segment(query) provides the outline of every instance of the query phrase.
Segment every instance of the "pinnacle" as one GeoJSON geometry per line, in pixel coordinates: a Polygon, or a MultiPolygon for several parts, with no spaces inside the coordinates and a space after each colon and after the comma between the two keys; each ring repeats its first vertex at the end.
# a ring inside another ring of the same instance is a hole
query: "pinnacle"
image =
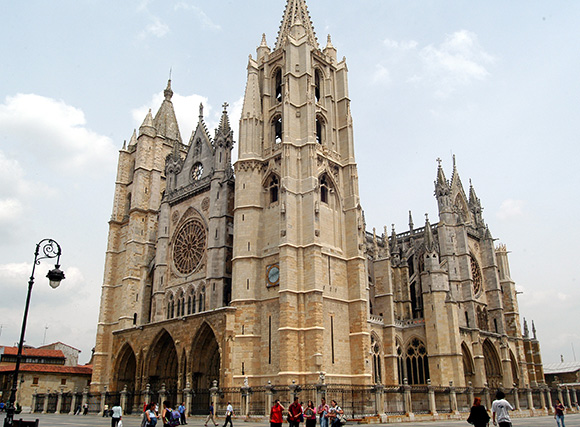
{"type": "Polygon", "coordinates": [[[316,48],[319,48],[318,43],[310,16],[307,7],[305,0],[287,0],[287,6],[281,23],[275,48],[278,49],[282,46],[283,42],[290,34],[293,26],[303,26],[309,43],[316,48]]]}

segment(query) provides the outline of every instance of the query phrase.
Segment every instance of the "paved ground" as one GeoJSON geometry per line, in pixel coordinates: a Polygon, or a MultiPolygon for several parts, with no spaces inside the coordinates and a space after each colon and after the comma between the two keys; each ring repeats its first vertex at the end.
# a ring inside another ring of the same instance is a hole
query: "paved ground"
{"type": "MultiPolygon", "coordinates": [[[[111,425],[111,419],[93,415],[81,416],[60,415],[48,414],[44,415],[40,414],[28,414],[21,417],[25,420],[33,420],[37,418],[40,420],[39,426],[44,427],[59,427],[64,426],[87,427],[107,427],[111,425]]],[[[556,427],[556,423],[552,415],[547,417],[521,418],[513,420],[513,427],[556,427]]],[[[447,427],[470,426],[464,421],[437,421],[433,422],[405,423],[399,425],[409,427],[447,427]]],[[[233,423],[235,427],[268,427],[268,423],[264,422],[244,422],[243,420],[234,418],[233,423]]],[[[580,414],[571,414],[565,416],[566,427],[580,427],[580,414]]],[[[136,416],[125,416],[123,419],[123,427],[140,427],[140,417],[136,416]]],[[[204,418],[193,418],[188,420],[188,427],[203,427],[204,418]]],[[[4,415],[2,413],[0,420],[3,424],[4,415]]],[[[217,422],[223,422],[222,418],[217,422]]]]}

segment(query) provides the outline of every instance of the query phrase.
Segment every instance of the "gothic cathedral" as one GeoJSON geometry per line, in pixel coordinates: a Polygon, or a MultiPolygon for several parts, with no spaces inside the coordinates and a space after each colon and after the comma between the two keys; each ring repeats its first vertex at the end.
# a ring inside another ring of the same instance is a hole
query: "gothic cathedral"
{"type": "Polygon", "coordinates": [[[143,391],[162,392],[180,401],[189,392],[206,411],[204,393],[217,383],[221,389],[296,384],[306,386],[320,383],[354,386],[414,384],[494,386],[517,383],[521,387],[544,382],[538,341],[521,330],[515,285],[510,276],[506,246],[496,246],[482,216],[482,207],[472,186],[466,195],[454,162],[452,178],[448,181],[440,165],[436,173],[435,192],[439,210],[439,222],[414,229],[411,217],[408,232],[377,235],[366,231],[359,193],[345,58],[339,61],[329,36],[323,49],[319,44],[304,0],[288,0],[274,49],[269,48],[264,35],[255,58],[250,57],[244,103],[239,126],[238,159],[232,167],[233,134],[225,103],[221,120],[213,136],[208,132],[201,105],[198,125],[186,144],[182,140],[173,107],[171,81],[167,84],[164,101],[154,117],[150,111],[129,142],[120,150],[113,211],[110,223],[91,390],[128,391],[139,405],[143,391]]]}

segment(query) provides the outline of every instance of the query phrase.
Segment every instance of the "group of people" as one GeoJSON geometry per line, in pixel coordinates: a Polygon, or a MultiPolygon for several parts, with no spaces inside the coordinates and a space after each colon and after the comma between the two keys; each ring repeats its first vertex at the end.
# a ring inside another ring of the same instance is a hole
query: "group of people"
{"type": "Polygon", "coordinates": [[[159,408],[156,402],[152,402],[148,404],[144,403],[144,410],[141,427],[155,427],[159,420],[163,425],[163,427],[173,427],[187,424],[186,415],[185,404],[183,403],[176,408],[172,408],[170,402],[166,400],[162,403],[163,407],[160,413],[159,408]]]}
{"type": "MultiPolygon", "coordinates": [[[[326,404],[326,399],[322,397],[320,405],[316,406],[311,399],[304,407],[303,402],[299,402],[299,397],[295,396],[292,404],[288,407],[287,414],[287,420],[290,427],[299,427],[301,422],[305,422],[305,427],[315,427],[318,416],[321,427],[340,427],[345,421],[344,412],[335,400],[331,400],[330,405],[326,404]]],[[[281,427],[284,419],[283,412],[286,410],[278,398],[276,399],[270,413],[270,427],[281,427]]]]}
{"type": "MultiPolygon", "coordinates": [[[[512,427],[511,420],[509,415],[509,411],[513,411],[513,407],[511,405],[505,398],[505,393],[500,390],[496,394],[495,399],[492,404],[491,413],[492,411],[492,417],[490,417],[485,407],[481,404],[481,400],[478,396],[474,399],[474,403],[471,409],[467,422],[474,425],[476,427],[487,427],[491,418],[494,426],[505,427],[512,427]]],[[[559,399],[554,409],[554,417],[556,420],[558,427],[565,427],[564,420],[564,414],[565,408],[559,399]]]]}

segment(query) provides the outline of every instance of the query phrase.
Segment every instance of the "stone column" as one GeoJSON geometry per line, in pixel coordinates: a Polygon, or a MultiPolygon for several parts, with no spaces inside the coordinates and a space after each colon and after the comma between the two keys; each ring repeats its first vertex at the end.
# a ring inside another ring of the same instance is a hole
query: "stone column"
{"type": "Polygon", "coordinates": [[[212,386],[209,390],[210,392],[210,396],[212,403],[214,407],[214,414],[217,415],[217,406],[218,394],[219,390],[217,384],[217,380],[213,380],[212,382],[212,386]]]}
{"type": "Polygon", "coordinates": [[[81,407],[83,412],[84,410],[84,405],[86,404],[88,405],[89,400],[88,393],[88,389],[86,386],[83,390],[82,396],[82,400],[81,407]]]}
{"type": "Polygon", "coordinates": [[[184,396],[185,398],[186,416],[190,416],[191,414],[192,400],[192,394],[191,385],[189,381],[186,383],[186,387],[183,391],[184,396]]]}
{"type": "Polygon", "coordinates": [[[122,391],[120,393],[120,405],[122,409],[124,414],[127,413],[127,396],[128,392],[127,389],[127,385],[125,384],[122,391]]]}
{"type": "Polygon", "coordinates": [[[102,416],[104,412],[104,408],[106,400],[106,392],[107,386],[104,386],[104,390],[105,391],[101,392],[100,406],[99,415],[102,416]]]}
{"type": "Polygon", "coordinates": [[[515,386],[515,382],[514,384],[514,388],[512,389],[514,394],[514,406],[515,410],[520,411],[521,411],[521,408],[519,398],[519,391],[517,387],[515,386]]]}
{"type": "Polygon", "coordinates": [[[163,383],[161,384],[161,388],[159,391],[159,398],[160,402],[159,403],[159,407],[162,408],[162,402],[166,400],[167,400],[167,392],[165,383],[163,383]]]}
{"type": "Polygon", "coordinates": [[[570,394],[568,386],[565,386],[565,391],[566,405],[568,409],[572,409],[572,406],[570,394]]]}
{"type": "Polygon", "coordinates": [[[36,410],[37,394],[36,390],[34,390],[32,395],[31,412],[32,413],[34,413],[36,410]]]}
{"type": "MultiPolygon", "coordinates": [[[[271,408],[272,408],[273,404],[273,399],[274,389],[272,385],[270,380],[268,380],[268,383],[265,388],[266,388],[266,395],[264,413],[265,416],[269,416],[271,408]]],[[[317,388],[317,394],[318,392],[318,386],[317,388]]]]}
{"type": "Polygon", "coordinates": [[[247,418],[249,417],[250,397],[250,388],[248,384],[248,381],[247,376],[244,380],[244,386],[240,388],[242,400],[241,403],[241,407],[242,415],[243,415],[247,418]]]}
{"type": "Polygon", "coordinates": [[[299,385],[298,387],[295,383],[295,380],[292,380],[292,383],[289,387],[293,399],[298,395],[299,389],[299,385]]]}
{"type": "Polygon", "coordinates": [[[63,394],[63,388],[61,388],[59,392],[58,390],[57,397],[57,402],[55,414],[60,414],[62,408],[63,394]]]}
{"type": "MultiPolygon", "coordinates": [[[[474,389],[470,380],[468,383],[468,399],[469,399],[468,403],[468,407],[469,407],[473,404],[475,396],[474,395],[474,389]]],[[[490,407],[489,409],[491,409],[490,407]]]]}
{"type": "MultiPolygon", "coordinates": [[[[142,393],[143,399],[146,405],[148,405],[150,402],[151,404],[151,395],[150,384],[146,384],[145,389],[142,393]]],[[[156,403],[160,403],[162,402],[158,402],[156,403]]]]}
{"type": "Polygon", "coordinates": [[[537,390],[539,391],[540,399],[541,409],[544,410],[546,409],[546,402],[545,398],[544,391],[541,387],[537,390]]]}
{"type": "Polygon", "coordinates": [[[553,413],[553,404],[551,396],[551,391],[549,387],[546,387],[545,392],[546,392],[548,409],[548,414],[553,413]]]}
{"type": "Polygon", "coordinates": [[[374,394],[375,398],[375,413],[378,415],[384,414],[384,386],[381,384],[376,384],[373,389],[374,394]]]}
{"type": "Polygon", "coordinates": [[[405,413],[410,417],[414,417],[414,415],[412,411],[412,407],[411,388],[408,384],[408,382],[407,378],[405,378],[403,387],[404,399],[403,397],[404,407],[405,413]]]}
{"type": "Polygon", "coordinates": [[[531,388],[526,388],[526,393],[528,404],[528,409],[532,411],[534,410],[534,404],[533,399],[532,392],[531,388]]]}
{"type": "Polygon", "coordinates": [[[573,404],[575,408],[576,410],[578,406],[578,402],[577,391],[574,387],[572,390],[573,401],[574,399],[573,404]]]}
{"type": "Polygon", "coordinates": [[[485,404],[488,409],[491,409],[492,401],[491,403],[490,391],[487,383],[485,383],[484,386],[484,394],[485,404]]]}
{"type": "Polygon", "coordinates": [[[453,381],[450,381],[449,384],[450,396],[449,394],[451,412],[454,414],[458,414],[458,408],[456,390],[453,381]]]}
{"type": "Polygon", "coordinates": [[[42,413],[45,414],[48,412],[48,404],[50,391],[51,390],[47,389],[43,406],[43,410],[42,413]]]}
{"type": "Polygon", "coordinates": [[[562,389],[561,385],[558,384],[558,390],[557,388],[558,394],[558,398],[562,404],[564,404],[563,393],[562,394],[562,389]]]}
{"type": "Polygon", "coordinates": [[[77,394],[77,390],[75,387],[74,391],[71,391],[71,407],[69,413],[69,415],[74,415],[76,408],[78,399],[77,394]]]}
{"type": "Polygon", "coordinates": [[[429,409],[430,413],[434,416],[437,415],[435,394],[434,389],[434,388],[431,384],[431,380],[429,379],[427,380],[428,396],[429,409]]]}

